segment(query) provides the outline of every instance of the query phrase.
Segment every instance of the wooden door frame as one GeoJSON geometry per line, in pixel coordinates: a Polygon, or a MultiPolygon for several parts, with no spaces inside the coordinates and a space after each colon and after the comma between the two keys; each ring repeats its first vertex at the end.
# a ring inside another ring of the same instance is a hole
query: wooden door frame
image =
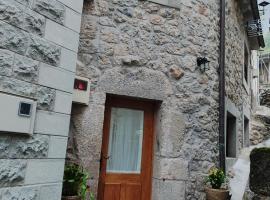
{"type": "Polygon", "coordinates": [[[100,163],[100,170],[98,188],[98,200],[103,200],[103,196],[104,190],[102,181],[105,180],[106,174],[107,157],[108,153],[109,141],[110,123],[111,117],[111,107],[117,107],[134,109],[143,110],[144,112],[144,134],[143,138],[141,167],[142,171],[141,170],[141,175],[131,174],[126,174],[130,177],[136,179],[140,176],[144,177],[142,189],[142,200],[151,200],[152,194],[152,180],[153,168],[154,146],[154,120],[155,102],[153,101],[117,96],[111,95],[107,95],[105,107],[103,130],[102,145],[100,163]],[[148,149],[144,149],[147,143],[148,149]]]}

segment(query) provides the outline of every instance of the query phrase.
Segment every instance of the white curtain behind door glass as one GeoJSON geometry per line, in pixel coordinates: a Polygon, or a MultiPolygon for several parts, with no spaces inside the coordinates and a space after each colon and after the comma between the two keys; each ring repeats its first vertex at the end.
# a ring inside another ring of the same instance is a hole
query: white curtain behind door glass
{"type": "Polygon", "coordinates": [[[140,173],[141,167],[142,145],[143,136],[143,132],[144,112],[139,110],[135,110],[122,108],[112,108],[111,113],[110,134],[109,145],[109,149],[108,153],[109,157],[107,164],[107,172],[126,173],[140,173]]]}

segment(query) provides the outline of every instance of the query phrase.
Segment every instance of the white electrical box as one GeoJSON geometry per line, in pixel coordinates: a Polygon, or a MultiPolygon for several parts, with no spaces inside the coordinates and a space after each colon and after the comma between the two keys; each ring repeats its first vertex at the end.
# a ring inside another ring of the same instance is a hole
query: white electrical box
{"type": "Polygon", "coordinates": [[[89,104],[90,88],[90,80],[86,78],[77,76],[76,75],[74,83],[73,98],[73,102],[76,103],[80,104],[87,105],[89,104]]]}
{"type": "Polygon", "coordinates": [[[36,101],[27,98],[19,97],[14,95],[2,93],[0,91],[0,132],[11,133],[16,133],[33,134],[35,117],[36,111],[36,105],[37,105],[36,101]]]}

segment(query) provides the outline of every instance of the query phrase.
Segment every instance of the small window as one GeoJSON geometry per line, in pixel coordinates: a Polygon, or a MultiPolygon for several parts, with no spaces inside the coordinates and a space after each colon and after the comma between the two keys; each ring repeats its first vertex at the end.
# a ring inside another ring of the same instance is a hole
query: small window
{"type": "Polygon", "coordinates": [[[245,45],[244,60],[244,78],[246,82],[247,83],[248,83],[248,79],[249,67],[249,54],[246,46],[245,45]]]}
{"type": "Polygon", "coordinates": [[[249,119],[246,117],[244,117],[244,138],[243,136],[244,140],[243,142],[244,146],[244,147],[248,147],[249,145],[249,119]]]}
{"type": "Polygon", "coordinates": [[[236,156],[236,130],[237,132],[236,127],[237,122],[236,121],[236,117],[230,113],[228,111],[227,113],[227,118],[226,135],[226,157],[228,157],[235,158],[236,156]]]}

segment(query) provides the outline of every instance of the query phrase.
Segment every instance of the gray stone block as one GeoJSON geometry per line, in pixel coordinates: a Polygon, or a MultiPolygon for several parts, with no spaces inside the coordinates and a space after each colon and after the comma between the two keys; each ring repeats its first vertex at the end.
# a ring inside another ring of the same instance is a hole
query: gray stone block
{"type": "Polygon", "coordinates": [[[156,200],[166,200],[164,199],[173,200],[184,200],[185,198],[185,194],[186,186],[185,182],[181,181],[167,180],[160,180],[156,179],[155,178],[153,187],[154,187],[153,195],[153,199],[156,200]]]}
{"type": "Polygon", "coordinates": [[[55,184],[51,185],[45,185],[41,186],[40,191],[39,199],[42,200],[59,200],[61,199],[62,189],[62,184],[55,184]]]}
{"type": "Polygon", "coordinates": [[[168,158],[156,157],[154,163],[155,163],[154,168],[154,177],[163,180],[182,180],[184,181],[188,179],[188,162],[185,160],[181,158],[168,158]]]}
{"type": "Polygon", "coordinates": [[[43,158],[47,157],[49,146],[49,136],[41,135],[34,134],[33,136],[29,138],[27,137],[19,137],[13,138],[11,146],[10,155],[9,157],[14,158],[43,158]]]}
{"type": "Polygon", "coordinates": [[[15,55],[14,65],[13,69],[14,77],[18,79],[30,82],[37,82],[38,74],[38,61],[33,60],[29,58],[19,55],[15,55]]]}
{"type": "Polygon", "coordinates": [[[104,75],[100,77],[100,80],[98,84],[98,88],[108,93],[121,95],[125,95],[150,99],[161,100],[166,99],[166,97],[172,93],[172,89],[170,84],[163,73],[158,72],[153,70],[145,69],[147,68],[131,69],[132,68],[127,69],[115,68],[116,69],[107,70],[104,75]]]}
{"type": "Polygon", "coordinates": [[[24,17],[24,26],[23,28],[27,31],[31,33],[36,34],[42,36],[44,35],[45,27],[45,17],[36,13],[29,9],[26,13],[24,17]]]}
{"type": "Polygon", "coordinates": [[[12,139],[9,135],[5,135],[2,133],[1,132],[0,139],[0,159],[7,158],[9,157],[11,143],[12,139]]]}
{"type": "Polygon", "coordinates": [[[23,96],[32,98],[37,99],[38,107],[39,109],[46,110],[53,110],[54,106],[55,98],[55,90],[50,88],[34,85],[30,83],[15,79],[9,78],[4,76],[0,76],[0,91],[23,96]]]}
{"type": "Polygon", "coordinates": [[[57,46],[42,38],[37,37],[33,35],[31,35],[30,45],[27,51],[27,56],[31,57],[33,59],[37,60],[56,66],[59,64],[61,52],[61,48],[58,46],[57,46]]]}
{"type": "Polygon", "coordinates": [[[38,109],[45,110],[53,110],[56,96],[56,91],[53,89],[41,86],[37,88],[36,98],[38,99],[38,103],[37,105],[38,109]]]}
{"type": "Polygon", "coordinates": [[[72,100],[73,96],[72,94],[60,91],[56,91],[55,102],[54,107],[54,111],[57,112],[66,114],[70,114],[72,105],[72,100]]]}
{"type": "Polygon", "coordinates": [[[0,76],[0,91],[1,91],[5,92],[19,95],[28,97],[35,98],[36,94],[36,86],[26,82],[15,79],[12,79],[4,76],[0,76]]]}
{"type": "Polygon", "coordinates": [[[0,75],[9,76],[12,74],[12,69],[14,58],[14,53],[11,52],[6,50],[1,49],[0,52],[0,75]]]}
{"type": "Polygon", "coordinates": [[[44,38],[47,40],[52,42],[56,44],[76,52],[78,51],[79,37],[79,33],[72,30],[55,22],[50,20],[46,20],[46,25],[44,38]]]}
{"type": "Polygon", "coordinates": [[[12,25],[22,28],[24,24],[24,14],[25,6],[13,0],[0,0],[0,19],[5,21],[12,25]]]}
{"type": "Polygon", "coordinates": [[[58,67],[54,67],[46,64],[41,63],[39,73],[39,78],[38,82],[39,84],[47,87],[54,88],[59,90],[64,91],[71,93],[73,92],[74,81],[74,77],[75,77],[74,73],[68,71],[58,67]]]}
{"type": "Polygon", "coordinates": [[[25,53],[28,46],[29,40],[29,34],[25,32],[20,29],[10,25],[2,21],[0,23],[0,36],[1,34],[0,41],[0,47],[5,48],[12,51],[16,52],[20,54],[24,54],[25,53]]]}
{"type": "Polygon", "coordinates": [[[60,158],[64,159],[66,156],[67,143],[68,137],[52,136],[50,138],[49,147],[48,158],[60,158]]]}
{"type": "Polygon", "coordinates": [[[35,129],[34,127],[35,132],[40,133],[42,133],[50,135],[56,135],[67,136],[69,131],[69,125],[70,117],[69,115],[56,113],[43,111],[37,111],[35,125],[35,129]]]}
{"type": "Polygon", "coordinates": [[[18,2],[27,6],[29,6],[32,0],[15,0],[18,2]]]}
{"type": "MultiPolygon", "coordinates": [[[[42,16],[31,10],[27,8],[23,5],[21,4],[22,2],[19,3],[14,0],[0,0],[0,18],[10,24],[23,29],[29,32],[40,35],[43,35],[45,26],[45,17],[42,16]]],[[[25,2],[26,5],[29,2],[25,2]]]]}
{"type": "Polygon", "coordinates": [[[184,116],[183,114],[179,112],[175,112],[173,108],[172,109],[171,104],[165,105],[167,104],[163,104],[163,106],[161,110],[160,120],[161,120],[160,128],[157,130],[159,134],[159,139],[158,137],[159,142],[159,146],[161,156],[172,157],[177,157],[180,155],[185,136],[185,121],[184,116]]]}
{"type": "Polygon", "coordinates": [[[57,1],[55,0],[36,0],[33,2],[32,9],[47,17],[61,24],[65,23],[64,22],[65,16],[65,6],[57,1]]]}
{"type": "Polygon", "coordinates": [[[11,186],[21,184],[24,180],[25,175],[26,171],[26,161],[24,160],[12,160],[0,159],[0,187],[7,186],[11,186]]]}
{"type": "Polygon", "coordinates": [[[38,200],[39,198],[39,187],[14,187],[12,188],[3,188],[2,190],[2,194],[0,199],[3,200],[38,200]]]}
{"type": "Polygon", "coordinates": [[[25,184],[37,184],[56,183],[61,183],[63,178],[65,159],[36,159],[38,160],[33,159],[28,161],[26,173],[25,178],[25,184]]]}

